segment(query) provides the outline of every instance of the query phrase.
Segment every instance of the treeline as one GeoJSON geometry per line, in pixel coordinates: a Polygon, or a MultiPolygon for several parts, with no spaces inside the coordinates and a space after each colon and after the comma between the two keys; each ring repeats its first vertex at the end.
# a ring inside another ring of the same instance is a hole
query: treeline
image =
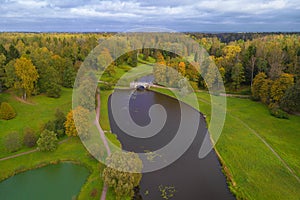
{"type": "Polygon", "coordinates": [[[36,34],[30,33],[26,34],[20,33],[2,33],[0,36],[0,92],[10,88],[14,88],[18,90],[23,97],[44,93],[51,97],[60,97],[60,87],[72,87],[75,79],[76,73],[84,59],[89,53],[98,43],[99,35],[79,34],[36,34]]]}

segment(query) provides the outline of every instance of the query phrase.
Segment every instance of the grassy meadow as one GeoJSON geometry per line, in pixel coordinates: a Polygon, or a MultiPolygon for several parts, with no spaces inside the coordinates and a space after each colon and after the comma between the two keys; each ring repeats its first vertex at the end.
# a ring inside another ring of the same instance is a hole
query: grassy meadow
{"type": "MultiPolygon", "coordinates": [[[[300,183],[297,179],[300,175],[300,116],[290,116],[290,120],[278,119],[271,116],[266,106],[260,103],[252,101],[248,99],[231,98],[227,98],[227,115],[223,131],[216,145],[216,149],[219,154],[224,165],[224,170],[229,178],[229,184],[231,189],[239,199],[268,199],[272,200],[277,199],[299,199],[300,195],[300,183]],[[293,174],[287,169],[286,164],[292,170],[293,174]],[[271,147],[276,153],[272,152],[271,147]]],[[[199,103],[199,110],[207,116],[208,122],[210,118],[210,95],[204,92],[196,92],[199,103]]],[[[159,88],[151,88],[153,90],[173,96],[172,92],[168,90],[159,88]]],[[[185,102],[189,102],[188,95],[185,102]]]]}

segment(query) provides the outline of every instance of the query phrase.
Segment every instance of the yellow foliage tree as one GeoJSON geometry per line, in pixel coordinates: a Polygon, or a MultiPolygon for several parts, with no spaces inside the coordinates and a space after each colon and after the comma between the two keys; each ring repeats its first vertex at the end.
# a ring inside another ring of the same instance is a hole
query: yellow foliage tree
{"type": "Polygon", "coordinates": [[[22,58],[17,59],[14,65],[15,69],[15,73],[17,77],[17,81],[15,82],[14,87],[18,89],[22,89],[23,93],[23,97],[26,101],[27,96],[30,96],[34,90],[35,82],[37,82],[37,81],[39,77],[38,73],[35,67],[32,63],[31,60],[24,57],[20,57],[22,58]]]}
{"type": "Polygon", "coordinates": [[[79,105],[76,109],[72,110],[67,114],[66,118],[65,127],[66,131],[66,135],[70,137],[72,136],[76,136],[79,134],[82,139],[86,139],[88,136],[90,126],[89,119],[89,111],[86,109],[80,106],[79,105]],[[75,121],[80,123],[76,123],[76,125],[75,127],[75,121]]]}
{"type": "Polygon", "coordinates": [[[292,74],[282,73],[279,78],[275,80],[271,88],[271,97],[274,103],[279,103],[284,96],[287,89],[292,86],[294,85],[294,78],[292,74]]]}
{"type": "Polygon", "coordinates": [[[185,63],[181,61],[180,63],[179,61],[178,68],[179,74],[180,72],[182,76],[185,76],[186,71],[186,67],[185,63]]]}

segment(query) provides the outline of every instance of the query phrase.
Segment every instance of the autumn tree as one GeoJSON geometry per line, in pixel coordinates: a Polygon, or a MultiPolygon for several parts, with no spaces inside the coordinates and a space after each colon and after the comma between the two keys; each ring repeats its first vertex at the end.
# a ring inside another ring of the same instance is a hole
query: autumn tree
{"type": "Polygon", "coordinates": [[[0,108],[0,119],[7,120],[8,120],[12,119],[16,117],[16,113],[12,106],[8,103],[6,102],[2,102],[0,108]]]}
{"type": "Polygon", "coordinates": [[[273,81],[269,79],[265,79],[260,88],[259,95],[260,99],[262,100],[260,101],[268,105],[270,103],[271,99],[271,88],[273,84],[273,81]]]}
{"type": "Polygon", "coordinates": [[[179,61],[178,68],[178,72],[181,73],[182,76],[185,76],[186,72],[186,66],[184,62],[182,60],[180,63],[179,61]]]}
{"type": "Polygon", "coordinates": [[[260,96],[261,86],[262,86],[264,82],[267,77],[265,74],[266,73],[260,72],[262,73],[257,74],[254,79],[253,82],[253,84],[251,90],[252,94],[252,98],[255,100],[260,100],[260,96]]]}
{"type": "Polygon", "coordinates": [[[52,131],[46,129],[41,133],[40,137],[37,142],[38,148],[41,151],[52,151],[56,150],[56,149],[58,145],[58,141],[56,133],[52,131]]]}
{"type": "Polygon", "coordinates": [[[72,110],[68,113],[66,118],[65,125],[66,135],[70,137],[71,136],[77,136],[79,132],[80,133],[80,137],[84,139],[88,138],[90,126],[89,117],[89,111],[86,109],[80,106],[79,105],[76,109],[72,110]],[[76,127],[74,119],[80,123],[76,123],[76,127]]]}
{"type": "Polygon", "coordinates": [[[271,88],[271,97],[273,102],[276,103],[280,103],[281,99],[284,97],[285,93],[288,88],[293,86],[294,84],[294,79],[293,75],[285,73],[282,73],[279,78],[275,80],[271,88]]]}
{"type": "Polygon", "coordinates": [[[36,135],[33,129],[29,128],[25,128],[24,131],[24,136],[23,141],[24,145],[30,148],[36,145],[37,139],[36,135]]]}
{"type": "Polygon", "coordinates": [[[37,81],[39,76],[37,71],[35,67],[32,63],[31,60],[24,57],[19,58],[21,59],[17,59],[14,65],[15,69],[15,73],[17,77],[17,80],[14,85],[16,89],[17,88],[20,89],[23,91],[23,95],[22,97],[26,100],[28,95],[29,96],[30,96],[34,90],[34,85],[37,81]]]}
{"type": "Polygon", "coordinates": [[[133,197],[134,193],[133,189],[139,185],[142,176],[140,172],[141,172],[142,168],[142,162],[137,154],[130,152],[124,153],[126,152],[115,152],[108,157],[106,162],[107,166],[103,172],[103,179],[105,184],[113,188],[116,194],[116,199],[119,200],[123,197],[133,197]]]}

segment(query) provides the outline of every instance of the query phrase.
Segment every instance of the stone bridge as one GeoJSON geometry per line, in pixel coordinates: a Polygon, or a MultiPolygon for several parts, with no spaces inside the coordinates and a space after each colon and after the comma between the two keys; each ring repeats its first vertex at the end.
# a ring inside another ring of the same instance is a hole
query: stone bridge
{"type": "Polygon", "coordinates": [[[130,84],[130,88],[137,88],[140,87],[149,88],[154,84],[151,82],[131,82],[130,84]]]}

